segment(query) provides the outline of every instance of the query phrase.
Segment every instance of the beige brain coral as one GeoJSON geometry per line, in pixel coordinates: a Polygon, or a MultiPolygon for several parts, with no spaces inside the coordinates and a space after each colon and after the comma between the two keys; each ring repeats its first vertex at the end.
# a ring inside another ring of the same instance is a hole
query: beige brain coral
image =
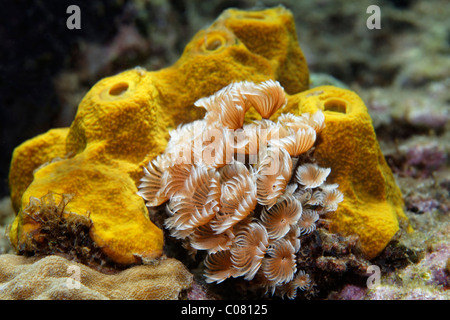
{"type": "Polygon", "coordinates": [[[56,300],[60,299],[87,300],[127,299],[140,300],[174,300],[179,298],[181,292],[188,289],[192,285],[193,277],[180,261],[173,259],[163,259],[151,265],[140,265],[112,274],[105,274],[78,263],[73,262],[59,256],[53,255],[42,258],[18,256],[6,254],[0,256],[0,299],[4,300],[33,299],[47,299],[56,300]],[[69,288],[76,276],[76,268],[79,268],[80,288],[69,288]]]}

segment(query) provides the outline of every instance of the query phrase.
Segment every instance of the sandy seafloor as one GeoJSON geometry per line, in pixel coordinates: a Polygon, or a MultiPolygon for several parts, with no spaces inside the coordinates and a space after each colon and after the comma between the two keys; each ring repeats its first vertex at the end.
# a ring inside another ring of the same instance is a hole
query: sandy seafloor
{"type": "MultiPolygon", "coordinates": [[[[399,234],[396,240],[404,246],[408,262],[397,268],[386,268],[379,286],[372,290],[349,285],[329,294],[332,299],[449,299],[450,247],[450,221],[449,208],[450,168],[449,164],[450,134],[449,114],[450,90],[450,5],[446,0],[428,1],[401,0],[391,1],[322,1],[285,1],[281,3],[292,10],[295,17],[299,42],[308,62],[311,74],[312,85],[333,84],[350,88],[359,94],[369,109],[381,148],[403,193],[406,213],[415,231],[411,234],[399,234]],[[371,4],[377,4],[381,10],[381,30],[370,30],[366,28],[367,8],[371,4]]],[[[26,14],[19,15],[21,4],[11,2],[9,21],[11,25],[4,45],[16,54],[7,54],[1,63],[2,82],[0,82],[2,117],[1,143],[4,151],[1,159],[2,191],[0,205],[0,254],[13,253],[3,230],[14,218],[7,192],[7,174],[12,148],[26,140],[53,127],[70,126],[80,99],[95,82],[105,76],[139,65],[151,70],[160,69],[176,61],[186,43],[196,31],[212,22],[221,11],[228,7],[252,8],[256,5],[271,7],[280,3],[276,1],[177,1],[136,0],[106,3],[101,6],[83,4],[89,13],[83,19],[83,31],[73,34],[58,29],[58,13],[50,1],[36,1],[36,7],[29,8],[26,14]],[[35,38],[42,46],[27,47],[28,40],[35,38]],[[58,59],[57,63],[49,64],[48,57],[58,59]],[[9,83],[21,85],[11,91],[9,83]],[[87,32],[88,27],[96,32],[87,32]]]]}

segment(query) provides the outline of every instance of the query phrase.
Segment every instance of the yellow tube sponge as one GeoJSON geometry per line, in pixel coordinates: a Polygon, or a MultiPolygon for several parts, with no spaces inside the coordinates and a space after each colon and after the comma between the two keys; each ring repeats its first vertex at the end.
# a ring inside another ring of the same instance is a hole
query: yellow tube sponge
{"type": "Polygon", "coordinates": [[[77,216],[89,219],[89,238],[114,262],[122,264],[136,263],[142,258],[155,258],[162,254],[163,234],[150,220],[143,200],[136,193],[143,166],[164,151],[169,137],[168,131],[185,122],[190,122],[203,116],[204,111],[194,106],[194,101],[211,94],[234,81],[246,80],[257,82],[270,79],[278,79],[291,93],[307,89],[309,76],[304,57],[298,45],[292,14],[283,7],[249,13],[237,10],[228,10],[208,28],[197,33],[187,45],[180,59],[172,66],[158,71],[148,72],[141,68],[126,71],[98,82],[86,95],[79,105],[74,121],[69,128],[50,131],[17,147],[13,155],[10,173],[10,186],[15,208],[18,213],[9,233],[12,244],[20,252],[36,252],[38,245],[43,245],[48,229],[42,218],[55,208],[64,224],[72,228],[73,224],[67,221],[77,216]],[[63,200],[68,198],[49,200],[46,196],[70,195],[70,201],[63,200]]]}
{"type": "Polygon", "coordinates": [[[25,142],[19,147],[15,149],[12,156],[12,160],[10,168],[9,181],[10,194],[13,207],[16,212],[19,211],[22,195],[33,179],[33,171],[42,165],[55,159],[64,157],[66,153],[65,148],[65,141],[69,128],[61,128],[59,129],[52,129],[45,133],[25,142]]]}
{"type": "Polygon", "coordinates": [[[309,85],[309,75],[306,61],[298,44],[296,29],[292,13],[280,5],[276,8],[259,11],[243,11],[234,9],[230,9],[224,12],[217,20],[214,25],[220,26],[222,25],[233,32],[242,43],[251,51],[255,54],[264,57],[269,60],[276,73],[273,78],[278,80],[288,94],[292,94],[306,90],[309,85]]]}
{"type": "Polygon", "coordinates": [[[306,113],[313,113],[321,109],[325,116],[325,126],[316,145],[314,156],[320,166],[332,168],[326,183],[339,183],[339,190],[344,193],[344,201],[340,203],[337,211],[331,216],[331,230],[345,235],[356,234],[360,237],[362,249],[370,260],[382,251],[399,229],[401,223],[406,223],[407,219],[403,210],[403,200],[401,192],[396,183],[392,173],[386,162],[378,144],[370,116],[365,105],[358,95],[351,91],[331,86],[321,86],[289,97],[288,106],[281,112],[306,113]]]}
{"type": "Polygon", "coordinates": [[[271,79],[277,79],[288,93],[295,93],[309,89],[309,73],[305,58],[298,44],[294,20],[291,12],[281,6],[260,11],[248,11],[229,9],[223,12],[209,28],[199,31],[187,45],[180,59],[171,67],[155,72],[155,84],[161,92],[161,100],[163,105],[169,106],[165,111],[170,126],[193,121],[204,116],[203,108],[190,108],[198,98],[209,96],[234,81],[248,81],[259,82],[271,79]]]}
{"type": "Polygon", "coordinates": [[[29,245],[30,235],[43,237],[43,223],[34,223],[42,213],[34,216],[25,210],[32,203],[31,198],[42,198],[49,190],[56,194],[69,194],[73,196],[65,207],[65,211],[88,217],[93,221],[89,234],[97,246],[101,247],[104,253],[116,263],[126,264],[136,263],[141,258],[156,258],[162,254],[163,240],[163,232],[149,220],[145,205],[138,195],[134,177],[141,171],[140,162],[149,152],[154,155],[161,152],[165,145],[165,134],[158,122],[157,116],[160,105],[149,102],[155,99],[150,80],[150,74],[137,69],[101,81],[94,86],[80,104],[76,117],[66,137],[66,151],[74,156],[51,162],[35,171],[33,180],[22,196],[21,210],[10,232],[10,238],[14,246],[20,251],[35,251],[35,247],[29,245]]]}

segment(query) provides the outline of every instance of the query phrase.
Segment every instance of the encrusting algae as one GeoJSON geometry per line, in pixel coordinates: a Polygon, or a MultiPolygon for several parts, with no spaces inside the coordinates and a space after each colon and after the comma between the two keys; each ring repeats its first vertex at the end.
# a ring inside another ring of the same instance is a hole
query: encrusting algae
{"type": "MultiPolygon", "coordinates": [[[[163,255],[163,232],[150,221],[144,198],[154,207],[169,202],[166,226],[175,237],[190,238],[190,245],[199,250],[211,250],[206,262],[210,281],[219,281],[230,276],[259,277],[266,279],[266,287],[291,297],[296,293],[288,284],[301,289],[309,283],[308,275],[288,263],[297,250],[299,235],[313,231],[315,223],[326,212],[318,212],[317,208],[335,211],[329,218],[331,230],[345,235],[356,234],[367,257],[372,258],[382,251],[406,219],[401,194],[379,148],[370,117],[364,104],[354,92],[329,86],[308,90],[308,67],[298,44],[292,14],[282,7],[259,11],[227,10],[208,28],[197,33],[187,45],[180,59],[171,67],[153,72],[137,68],[99,81],[84,97],[70,128],[55,129],[23,143],[14,150],[10,173],[11,196],[17,215],[9,233],[12,244],[19,253],[37,253],[36,244],[44,244],[46,226],[38,216],[43,209],[25,210],[38,199],[70,195],[70,201],[64,203],[63,218],[79,215],[88,218],[91,243],[115,263],[127,265],[163,255]],[[220,131],[224,127],[251,132],[260,139],[261,129],[269,129],[275,123],[284,124],[263,139],[270,140],[272,134],[280,136],[271,143],[279,153],[270,149],[263,158],[259,152],[260,142],[238,144],[245,160],[226,165],[219,161],[192,168],[165,162],[164,156],[185,143],[183,134],[174,136],[177,131],[212,127],[215,121],[221,121],[220,131]],[[225,98],[229,96],[227,90],[243,92],[230,98],[231,104],[240,105],[226,114],[217,108],[212,95],[220,90],[225,98]],[[192,218],[184,205],[196,191],[204,206],[192,218]],[[277,157],[283,165],[272,180],[260,173],[277,157]],[[256,254],[250,262],[240,250],[251,243],[256,254]],[[175,174],[185,177],[173,180],[164,188],[154,183],[175,174]],[[220,234],[221,243],[210,244],[205,234],[220,234]],[[256,102],[265,91],[270,102],[268,108],[256,102]],[[278,90],[268,91],[275,83],[284,89],[283,95],[276,97],[278,90]],[[214,182],[195,189],[194,183],[197,179],[214,182]],[[271,181],[274,190],[265,193],[262,187],[271,181]],[[262,161],[249,167],[248,160],[257,158],[262,161]],[[236,205],[246,209],[247,215],[233,209],[236,205]],[[194,228],[202,228],[202,233],[194,234],[194,228]],[[252,218],[251,214],[256,208],[261,210],[252,218]],[[285,195],[296,194],[295,201],[285,195]],[[237,83],[246,84],[237,90],[237,83]],[[177,193],[180,187],[187,191],[177,193]]],[[[52,200],[57,206],[59,198],[52,200]]]]}

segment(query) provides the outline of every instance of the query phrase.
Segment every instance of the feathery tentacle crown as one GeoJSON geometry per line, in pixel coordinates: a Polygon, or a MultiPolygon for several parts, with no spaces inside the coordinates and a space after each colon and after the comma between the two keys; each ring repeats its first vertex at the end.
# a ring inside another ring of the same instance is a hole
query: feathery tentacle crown
{"type": "Polygon", "coordinates": [[[165,226],[172,236],[185,242],[187,248],[193,251],[202,250],[207,252],[204,264],[206,281],[219,283],[230,277],[243,277],[247,280],[253,279],[268,291],[294,299],[297,289],[305,290],[311,281],[303,270],[297,270],[297,254],[301,247],[300,238],[314,231],[321,215],[336,210],[343,197],[336,184],[328,185],[324,183],[331,170],[311,162],[311,154],[317,136],[324,127],[324,116],[322,112],[297,116],[292,114],[282,114],[276,122],[268,119],[287,103],[285,92],[278,82],[270,80],[258,84],[247,82],[232,83],[211,96],[198,100],[194,105],[206,109],[205,118],[181,126],[169,133],[171,138],[164,153],[149,163],[144,172],[138,194],[145,198],[147,207],[157,207],[165,203],[168,216],[165,221],[165,226]],[[262,116],[262,120],[248,124],[244,122],[246,112],[253,107],[262,116]]]}

